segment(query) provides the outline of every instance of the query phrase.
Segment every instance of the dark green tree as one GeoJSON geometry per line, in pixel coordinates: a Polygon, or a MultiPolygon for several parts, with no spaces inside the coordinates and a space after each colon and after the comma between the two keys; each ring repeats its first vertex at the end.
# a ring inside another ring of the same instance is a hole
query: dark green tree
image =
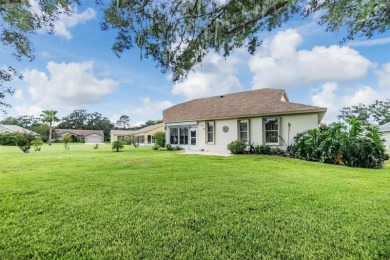
{"type": "Polygon", "coordinates": [[[123,115],[117,120],[116,125],[121,126],[122,126],[121,129],[126,129],[130,127],[130,120],[129,116],[125,115],[123,115]]]}
{"type": "Polygon", "coordinates": [[[70,114],[67,116],[63,117],[57,127],[60,129],[81,129],[79,130],[85,129],[85,125],[87,124],[88,112],[84,109],[80,109],[82,110],[75,110],[70,114]]]}
{"type": "MultiPolygon", "coordinates": [[[[31,2],[26,0],[15,1],[13,0],[0,0],[0,44],[3,49],[10,48],[12,56],[18,61],[26,60],[30,61],[34,60],[34,46],[29,37],[38,30],[46,30],[50,34],[53,30],[54,22],[58,19],[60,15],[73,13],[72,6],[81,2],[77,0],[68,0],[36,1],[40,11],[38,12],[33,8],[31,8],[31,2]]],[[[15,93],[13,88],[4,84],[17,78],[21,79],[22,75],[11,66],[6,67],[3,63],[0,69],[0,111],[6,113],[5,109],[10,106],[5,100],[6,95],[11,95],[15,93]]]]}
{"type": "Polygon", "coordinates": [[[58,111],[50,110],[44,110],[41,115],[42,119],[42,122],[47,122],[49,125],[49,140],[48,138],[49,144],[52,140],[52,127],[53,123],[57,122],[61,121],[60,120],[57,116],[58,111]]]}
{"type": "MultiPolygon", "coordinates": [[[[289,21],[293,16],[298,15],[304,18],[319,13],[318,23],[324,26],[327,31],[340,31],[344,27],[346,33],[340,41],[347,41],[357,36],[369,38],[378,33],[382,33],[389,29],[390,23],[390,6],[387,0],[352,0],[346,1],[320,0],[279,0],[269,1],[247,0],[231,0],[227,1],[213,0],[113,0],[106,2],[99,0],[95,0],[105,12],[104,20],[101,24],[102,30],[115,29],[118,33],[112,48],[119,57],[123,52],[136,46],[141,50],[141,57],[154,59],[163,72],[172,71],[174,81],[182,79],[195,64],[200,63],[210,50],[214,50],[225,56],[229,55],[234,49],[245,46],[252,55],[262,41],[258,33],[265,30],[270,31],[289,21]]],[[[0,4],[0,41],[3,47],[10,47],[13,51],[12,55],[18,60],[26,59],[30,61],[34,59],[33,44],[30,39],[31,34],[39,30],[46,29],[51,33],[54,23],[60,15],[73,13],[72,6],[81,4],[81,0],[65,0],[37,1],[40,11],[38,12],[31,7],[29,1],[25,0],[18,1],[2,0],[0,4]]],[[[13,89],[2,84],[22,76],[11,67],[0,68],[0,109],[4,111],[8,105],[5,101],[5,95],[14,93],[13,89]]]]}
{"type": "Polygon", "coordinates": [[[341,119],[345,121],[349,119],[357,119],[364,124],[368,124],[373,123],[381,125],[390,122],[390,98],[384,101],[376,100],[375,103],[368,105],[360,104],[356,106],[346,107],[342,108],[339,116],[338,114],[338,119],[341,119]]]}
{"type": "Polygon", "coordinates": [[[369,38],[376,33],[382,33],[389,29],[390,23],[390,6],[387,0],[371,0],[363,1],[359,0],[341,1],[323,0],[279,0],[269,1],[247,0],[232,0],[228,1],[212,0],[151,0],[147,1],[125,0],[113,1],[105,11],[104,21],[101,25],[103,30],[114,29],[118,32],[113,48],[116,55],[121,56],[123,52],[136,46],[141,49],[140,58],[153,58],[164,73],[172,69],[174,81],[181,80],[195,64],[200,63],[211,49],[227,57],[234,49],[246,46],[249,53],[253,54],[262,41],[258,32],[263,31],[270,31],[289,21],[294,16],[299,15],[304,18],[320,13],[318,23],[324,26],[327,31],[341,31],[342,27],[346,29],[346,33],[341,41],[351,40],[358,36],[369,38]]]}

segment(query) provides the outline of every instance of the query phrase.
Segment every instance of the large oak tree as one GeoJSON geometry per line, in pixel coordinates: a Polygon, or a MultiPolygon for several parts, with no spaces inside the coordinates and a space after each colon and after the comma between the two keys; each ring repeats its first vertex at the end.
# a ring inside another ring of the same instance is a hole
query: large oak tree
{"type": "MultiPolygon", "coordinates": [[[[117,31],[117,36],[113,41],[113,50],[117,56],[121,56],[125,51],[135,47],[139,48],[141,58],[153,58],[164,73],[171,70],[174,82],[183,79],[195,64],[200,63],[211,49],[225,56],[229,55],[235,48],[245,47],[253,54],[262,41],[259,32],[266,30],[270,31],[285,23],[295,16],[308,17],[319,13],[318,23],[324,26],[326,31],[337,31],[345,27],[346,32],[339,41],[344,42],[359,37],[370,38],[375,34],[384,32],[390,28],[390,7],[387,0],[341,0],[337,1],[329,0],[219,0],[113,0],[108,3],[100,0],[95,0],[104,11],[104,19],[101,23],[101,29],[106,30],[113,29],[117,31]]],[[[62,13],[69,14],[75,9],[71,7],[85,2],[77,0],[60,0],[38,1],[38,8],[32,8],[27,0],[21,0],[19,5],[14,3],[20,1],[0,0],[0,38],[2,46],[10,46],[14,51],[12,55],[18,60],[25,58],[30,61],[34,59],[33,45],[29,38],[30,34],[44,28],[50,33],[54,23],[62,13]]],[[[13,89],[3,83],[21,76],[11,67],[0,67],[0,109],[4,109],[8,105],[5,101],[5,94],[13,94],[13,89]]]]}

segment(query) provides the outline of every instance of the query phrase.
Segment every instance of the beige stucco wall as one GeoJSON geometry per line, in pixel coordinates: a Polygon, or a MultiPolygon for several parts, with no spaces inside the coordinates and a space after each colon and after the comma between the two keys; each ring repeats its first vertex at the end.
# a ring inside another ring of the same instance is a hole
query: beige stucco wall
{"type": "MultiPolygon", "coordinates": [[[[132,133],[127,134],[130,136],[131,135],[140,136],[144,135],[144,144],[147,144],[147,136],[149,135],[153,135],[157,132],[165,132],[163,124],[162,126],[156,128],[148,131],[146,132],[142,132],[131,134],[132,133]]],[[[123,134],[111,134],[110,137],[111,143],[115,141],[117,141],[119,136],[127,136],[123,134]]]]}
{"type": "Polygon", "coordinates": [[[390,132],[382,132],[383,134],[383,136],[385,140],[385,147],[387,151],[390,151],[390,132]]]}
{"type": "MultiPolygon", "coordinates": [[[[238,120],[249,119],[249,134],[250,138],[249,142],[258,145],[264,144],[263,140],[264,136],[263,131],[263,117],[255,117],[253,118],[233,119],[215,120],[215,139],[214,144],[206,144],[206,136],[205,121],[198,121],[198,149],[210,152],[227,152],[227,146],[230,142],[238,139],[238,120]],[[229,126],[229,130],[226,134],[222,130],[224,126],[229,126]]],[[[278,116],[280,119],[280,135],[286,142],[291,141],[296,134],[310,129],[318,127],[318,115],[314,113],[312,114],[304,114],[292,115],[278,116]],[[288,127],[289,123],[291,124],[289,134],[288,127]]],[[[286,145],[281,141],[278,147],[282,149],[286,149],[286,145]]]]}
{"type": "Polygon", "coordinates": [[[145,132],[142,134],[135,134],[138,135],[144,135],[144,143],[145,145],[149,145],[151,144],[147,144],[147,137],[148,135],[152,135],[152,137],[155,133],[160,132],[165,132],[164,127],[165,126],[160,126],[160,127],[153,129],[149,131],[145,132]]]}

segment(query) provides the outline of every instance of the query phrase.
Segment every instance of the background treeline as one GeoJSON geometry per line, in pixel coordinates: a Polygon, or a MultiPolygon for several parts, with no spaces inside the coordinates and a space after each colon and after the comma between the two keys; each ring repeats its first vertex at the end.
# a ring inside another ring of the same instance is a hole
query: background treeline
{"type": "MultiPolygon", "coordinates": [[[[75,110],[68,115],[61,118],[59,123],[53,128],[58,129],[68,129],[91,130],[103,130],[105,142],[110,140],[110,131],[114,129],[137,130],[144,127],[162,122],[162,120],[149,120],[140,126],[130,127],[130,118],[122,114],[121,119],[126,121],[124,125],[119,119],[116,123],[111,122],[109,118],[104,116],[100,113],[96,112],[89,113],[84,109],[80,110],[75,110]]],[[[24,116],[11,117],[7,117],[0,121],[0,124],[9,125],[17,125],[40,134],[42,140],[46,142],[49,137],[49,125],[45,122],[44,122],[42,117],[36,117],[29,115],[22,115],[24,116]]],[[[57,138],[55,131],[53,131],[53,139],[57,138]]],[[[4,136],[4,139],[8,140],[8,136],[4,136]]],[[[6,144],[9,141],[5,141],[6,144]]]]}

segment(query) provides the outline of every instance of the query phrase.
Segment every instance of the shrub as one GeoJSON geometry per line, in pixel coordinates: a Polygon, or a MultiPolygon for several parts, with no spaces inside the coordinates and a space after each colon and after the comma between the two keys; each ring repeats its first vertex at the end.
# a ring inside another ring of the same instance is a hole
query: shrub
{"type": "Polygon", "coordinates": [[[161,147],[157,144],[156,144],[152,147],[153,150],[157,150],[161,147]]]}
{"type": "Polygon", "coordinates": [[[132,143],[132,138],[133,140],[132,136],[125,136],[124,141],[126,145],[131,145],[132,143]]]}
{"type": "Polygon", "coordinates": [[[156,139],[156,144],[160,146],[160,147],[164,147],[165,145],[166,140],[165,139],[165,133],[163,132],[156,132],[154,135],[155,141],[156,139]]]}
{"type": "Polygon", "coordinates": [[[249,143],[249,147],[247,152],[250,154],[254,154],[255,152],[255,147],[254,143],[249,143]]]}
{"type": "Polygon", "coordinates": [[[34,151],[40,151],[43,144],[44,144],[43,140],[39,139],[38,139],[31,141],[31,145],[34,147],[34,151]]]}
{"type": "Polygon", "coordinates": [[[253,149],[255,149],[255,153],[258,154],[263,154],[267,155],[271,154],[271,148],[267,145],[258,145],[253,149]]]}
{"type": "Polygon", "coordinates": [[[270,154],[276,155],[280,155],[278,156],[285,154],[284,150],[283,150],[279,148],[271,148],[270,150],[270,154]]]}
{"type": "Polygon", "coordinates": [[[69,144],[72,140],[72,138],[69,134],[65,136],[64,136],[62,140],[65,150],[69,150],[69,144]]]}
{"type": "Polygon", "coordinates": [[[121,151],[124,147],[124,142],[122,141],[114,141],[112,144],[112,150],[116,150],[116,152],[119,152],[120,149],[121,151]]]}
{"type": "Polygon", "coordinates": [[[237,141],[233,141],[227,145],[227,149],[233,154],[241,154],[245,153],[246,145],[247,147],[246,143],[240,140],[235,140],[237,141]]]}
{"type": "Polygon", "coordinates": [[[353,167],[372,168],[382,167],[385,157],[384,141],[382,135],[377,126],[363,125],[358,119],[352,119],[344,123],[334,123],[323,129],[313,129],[295,136],[293,140],[293,145],[291,151],[292,156],[296,158],[313,161],[317,161],[326,163],[344,165],[353,167]]]}
{"type": "Polygon", "coordinates": [[[165,147],[168,151],[172,151],[173,149],[172,145],[168,143],[168,144],[165,145],[165,147]]]}
{"type": "Polygon", "coordinates": [[[17,135],[16,133],[3,132],[5,133],[0,133],[0,145],[11,146],[16,146],[15,139],[17,135]]]}
{"type": "Polygon", "coordinates": [[[15,144],[25,153],[29,153],[29,151],[31,147],[31,143],[35,138],[32,134],[24,133],[17,133],[14,140],[15,140],[15,144]]]}
{"type": "Polygon", "coordinates": [[[185,149],[179,146],[174,146],[173,149],[175,151],[183,150],[185,149]]]}

